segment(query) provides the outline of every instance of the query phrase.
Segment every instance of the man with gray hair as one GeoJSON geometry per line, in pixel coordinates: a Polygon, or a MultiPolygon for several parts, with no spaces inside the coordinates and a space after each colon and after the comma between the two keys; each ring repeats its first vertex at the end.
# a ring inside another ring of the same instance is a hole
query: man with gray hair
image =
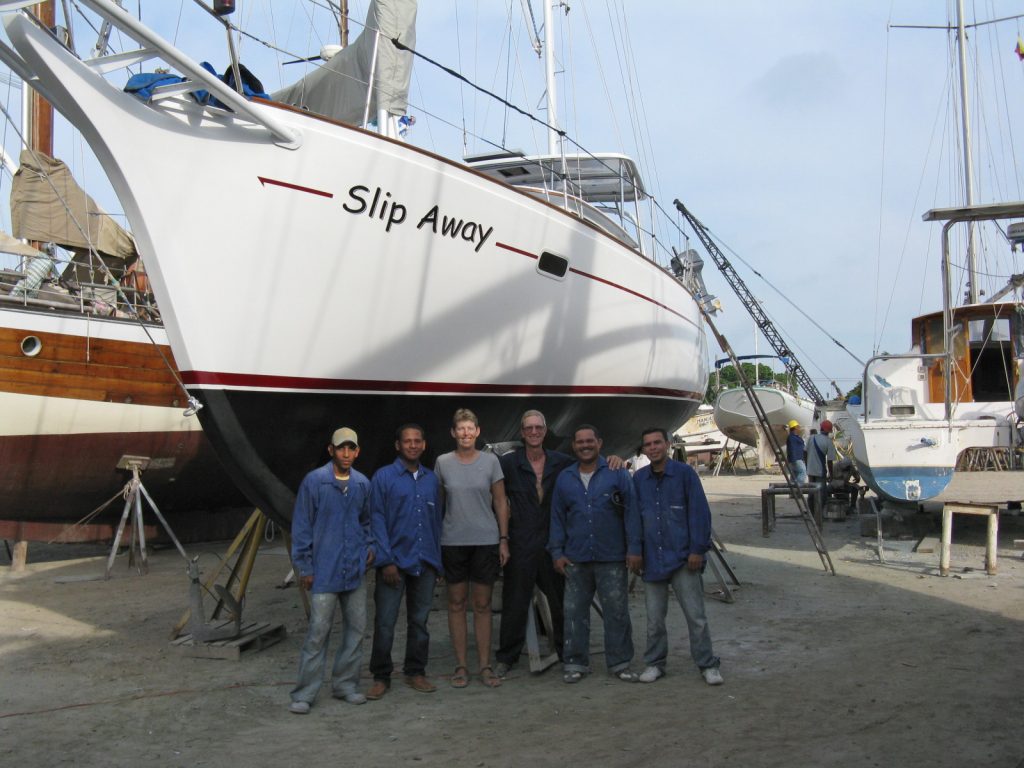
{"type": "Polygon", "coordinates": [[[563,643],[563,605],[564,577],[556,572],[546,550],[551,514],[551,499],[556,477],[575,460],[566,454],[543,448],[547,430],[546,419],[539,410],[527,410],[521,418],[522,447],[500,457],[510,511],[509,532],[510,558],[504,569],[501,620],[495,672],[500,677],[505,677],[518,661],[525,643],[526,627],[535,587],[539,588],[547,599],[553,624],[552,642],[561,659],[563,643]]]}

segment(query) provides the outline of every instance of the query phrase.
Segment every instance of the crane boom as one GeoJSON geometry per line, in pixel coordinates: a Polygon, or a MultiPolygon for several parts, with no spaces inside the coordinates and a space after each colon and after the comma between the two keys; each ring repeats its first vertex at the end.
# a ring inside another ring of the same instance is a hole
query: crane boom
{"type": "Polygon", "coordinates": [[[753,295],[733,266],[713,241],[704,225],[677,199],[673,203],[683,217],[687,220],[706,250],[753,319],[761,332],[782,361],[786,368],[816,405],[823,405],[827,400],[811,379],[809,375],[762,308],[760,303],[753,295]]]}

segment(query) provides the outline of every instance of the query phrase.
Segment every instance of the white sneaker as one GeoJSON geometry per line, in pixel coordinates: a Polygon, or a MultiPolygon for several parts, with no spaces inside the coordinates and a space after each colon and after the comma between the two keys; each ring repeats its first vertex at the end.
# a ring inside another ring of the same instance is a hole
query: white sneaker
{"type": "Polygon", "coordinates": [[[654,682],[664,675],[664,671],[660,668],[656,666],[647,666],[641,673],[639,676],[639,681],[643,683],[650,683],[654,682]]]}
{"type": "Polygon", "coordinates": [[[305,701],[292,701],[289,706],[289,712],[296,714],[308,714],[310,711],[310,704],[305,701]]]}
{"type": "Polygon", "coordinates": [[[712,686],[724,684],[724,679],[717,667],[709,667],[701,671],[706,684],[712,686]]]}

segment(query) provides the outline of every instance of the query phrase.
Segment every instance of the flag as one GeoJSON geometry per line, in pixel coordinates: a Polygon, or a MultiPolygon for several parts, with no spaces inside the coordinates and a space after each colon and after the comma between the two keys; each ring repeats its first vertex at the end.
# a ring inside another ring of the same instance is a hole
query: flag
{"type": "Polygon", "coordinates": [[[1024,60],[1024,40],[1019,36],[1015,50],[1020,60],[1024,60]]]}

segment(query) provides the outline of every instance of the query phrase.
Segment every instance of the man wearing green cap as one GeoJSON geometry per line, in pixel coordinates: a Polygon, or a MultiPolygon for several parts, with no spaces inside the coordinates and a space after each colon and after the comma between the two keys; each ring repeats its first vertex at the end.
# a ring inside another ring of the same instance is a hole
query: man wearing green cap
{"type": "Polygon", "coordinates": [[[303,587],[311,592],[311,611],[308,630],[301,652],[297,683],[291,693],[290,712],[305,715],[315,700],[323,679],[323,670],[335,607],[340,603],[342,611],[342,639],[335,658],[331,678],[333,696],[352,704],[365,704],[366,698],[359,690],[359,675],[366,618],[365,571],[374,561],[374,544],[371,531],[370,483],[364,475],[351,467],[359,453],[358,436],[354,430],[344,427],[335,431],[327,448],[331,461],[307,475],[300,486],[292,518],[292,559],[303,587]]]}

